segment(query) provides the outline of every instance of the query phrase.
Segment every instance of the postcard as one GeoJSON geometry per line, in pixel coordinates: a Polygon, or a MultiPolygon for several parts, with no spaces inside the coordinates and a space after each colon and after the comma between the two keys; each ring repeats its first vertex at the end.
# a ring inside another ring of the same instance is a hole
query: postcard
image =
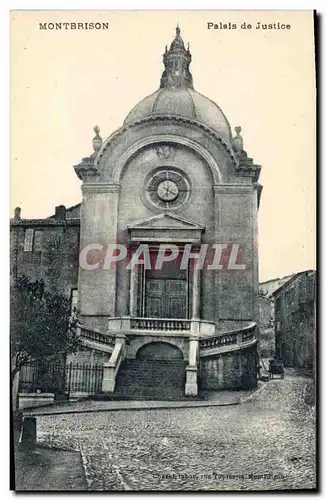
{"type": "Polygon", "coordinates": [[[316,220],[316,100],[315,15],[313,11],[216,11],[12,10],[11,15],[11,165],[10,278],[13,490],[24,491],[263,491],[316,490],[316,220]]]}

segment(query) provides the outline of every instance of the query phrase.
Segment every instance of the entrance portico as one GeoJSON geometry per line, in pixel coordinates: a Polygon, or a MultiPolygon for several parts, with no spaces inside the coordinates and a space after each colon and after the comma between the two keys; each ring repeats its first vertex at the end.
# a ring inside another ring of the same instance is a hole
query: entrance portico
{"type": "Polygon", "coordinates": [[[192,245],[199,245],[204,228],[191,222],[171,214],[163,214],[129,226],[130,242],[139,244],[143,241],[147,245],[142,248],[150,253],[150,258],[138,256],[137,264],[131,261],[130,277],[129,310],[130,316],[153,318],[181,319],[200,318],[201,293],[200,272],[199,266],[194,263],[196,256],[195,251],[189,251],[192,245]],[[170,251],[169,245],[178,246],[177,255],[170,251]],[[183,255],[186,244],[188,255],[183,255]]]}

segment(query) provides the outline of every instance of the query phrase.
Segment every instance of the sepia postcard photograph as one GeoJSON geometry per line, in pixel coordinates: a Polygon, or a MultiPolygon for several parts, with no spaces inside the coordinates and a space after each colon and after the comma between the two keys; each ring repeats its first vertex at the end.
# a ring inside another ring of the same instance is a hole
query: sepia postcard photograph
{"type": "Polygon", "coordinates": [[[316,49],[317,15],[310,10],[10,10],[10,309],[11,489],[20,492],[258,492],[317,491],[316,407],[317,401],[316,311],[317,291],[316,250],[316,49]]]}

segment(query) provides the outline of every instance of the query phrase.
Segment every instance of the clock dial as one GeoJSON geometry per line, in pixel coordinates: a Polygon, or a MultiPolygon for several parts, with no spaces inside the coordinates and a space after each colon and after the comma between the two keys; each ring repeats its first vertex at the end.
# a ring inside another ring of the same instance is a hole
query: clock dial
{"type": "Polygon", "coordinates": [[[153,209],[153,205],[158,210],[171,210],[178,209],[188,201],[191,192],[190,183],[185,173],[178,169],[171,167],[160,167],[150,173],[145,182],[144,191],[144,199],[150,203],[149,208],[153,209]]]}
{"type": "Polygon", "coordinates": [[[157,194],[160,199],[164,201],[173,201],[177,198],[179,193],[179,189],[176,183],[171,180],[167,179],[159,183],[157,187],[157,194]]]}

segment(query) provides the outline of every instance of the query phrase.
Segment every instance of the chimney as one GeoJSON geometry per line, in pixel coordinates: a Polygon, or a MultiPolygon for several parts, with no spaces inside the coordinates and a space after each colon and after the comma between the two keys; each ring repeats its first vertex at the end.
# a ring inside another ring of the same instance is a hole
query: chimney
{"type": "Polygon", "coordinates": [[[21,220],[21,209],[20,207],[16,207],[14,210],[14,220],[21,220]]]}
{"type": "Polygon", "coordinates": [[[55,207],[55,219],[59,221],[64,221],[66,218],[66,208],[64,205],[60,205],[55,207]]]}

